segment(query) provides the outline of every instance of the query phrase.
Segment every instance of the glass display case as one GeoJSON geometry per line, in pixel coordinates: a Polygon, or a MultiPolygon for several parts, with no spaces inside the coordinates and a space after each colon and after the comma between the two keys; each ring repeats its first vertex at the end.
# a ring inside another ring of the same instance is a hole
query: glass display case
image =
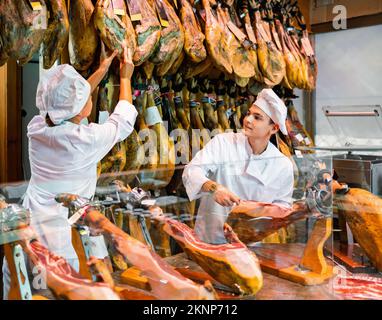
{"type": "MultiPolygon", "coordinates": [[[[334,192],[333,213],[334,234],[333,239],[333,255],[341,273],[333,285],[341,296],[347,299],[381,299],[381,293],[376,289],[381,281],[381,275],[382,267],[380,263],[382,256],[382,244],[379,236],[382,231],[382,203],[381,199],[382,161],[381,153],[382,149],[382,108],[378,105],[370,106],[324,106],[322,110],[337,138],[337,144],[308,149],[315,152],[331,152],[333,156],[334,179],[346,187],[341,192],[334,192]]],[[[308,150],[306,147],[299,150],[308,150]]]]}

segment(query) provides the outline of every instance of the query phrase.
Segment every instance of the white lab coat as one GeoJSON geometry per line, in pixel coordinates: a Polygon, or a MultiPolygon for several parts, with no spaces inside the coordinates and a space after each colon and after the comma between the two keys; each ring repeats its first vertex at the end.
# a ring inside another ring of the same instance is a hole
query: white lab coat
{"type": "Polygon", "coordinates": [[[106,156],[115,144],[127,138],[133,130],[137,114],[135,107],[128,102],[122,100],[117,105],[113,113],[104,124],[79,125],[69,122],[53,127],[49,127],[42,116],[35,116],[28,125],[29,151],[29,157],[32,174],[23,204],[27,208],[31,209],[31,225],[36,231],[43,243],[53,252],[69,260],[78,258],[71,243],[71,228],[67,220],[68,216],[68,209],[57,203],[54,198],[59,193],[65,192],[79,195],[90,199],[95,193],[97,179],[97,163],[106,156]]]}
{"type": "Polygon", "coordinates": [[[201,188],[206,181],[212,180],[224,186],[243,200],[251,200],[272,203],[276,203],[287,206],[291,206],[294,181],[292,162],[277,149],[270,141],[266,150],[260,155],[254,155],[247,138],[243,133],[225,133],[216,136],[203,148],[185,168],[183,175],[183,182],[190,200],[202,198],[195,223],[195,233],[204,241],[210,243],[226,243],[223,231],[223,227],[229,213],[232,208],[219,205],[209,193],[202,192],[201,188]]]}

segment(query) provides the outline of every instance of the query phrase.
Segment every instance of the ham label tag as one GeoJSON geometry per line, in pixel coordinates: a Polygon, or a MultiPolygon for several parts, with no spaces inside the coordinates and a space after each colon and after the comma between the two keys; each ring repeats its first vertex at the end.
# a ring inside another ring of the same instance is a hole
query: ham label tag
{"type": "Polygon", "coordinates": [[[304,139],[302,135],[301,134],[298,134],[294,137],[299,141],[297,142],[301,142],[305,140],[304,139]]]}
{"type": "Polygon", "coordinates": [[[156,6],[159,19],[162,26],[163,27],[169,27],[169,23],[167,14],[164,7],[163,3],[161,0],[157,0],[156,2],[156,6]]]}
{"type": "Polygon", "coordinates": [[[145,119],[146,123],[148,126],[152,126],[156,124],[161,123],[163,122],[158,109],[156,106],[154,106],[146,109],[145,114],[145,119]]]}
{"type": "Polygon", "coordinates": [[[137,2],[133,0],[126,0],[130,16],[131,21],[133,22],[137,21],[141,21],[142,19],[141,9],[137,2]]]}
{"type": "Polygon", "coordinates": [[[29,1],[31,6],[34,12],[35,11],[40,11],[42,10],[42,6],[40,1],[29,1]]]}
{"type": "Polygon", "coordinates": [[[124,16],[126,15],[125,11],[122,9],[114,9],[114,13],[115,15],[124,16]]]}

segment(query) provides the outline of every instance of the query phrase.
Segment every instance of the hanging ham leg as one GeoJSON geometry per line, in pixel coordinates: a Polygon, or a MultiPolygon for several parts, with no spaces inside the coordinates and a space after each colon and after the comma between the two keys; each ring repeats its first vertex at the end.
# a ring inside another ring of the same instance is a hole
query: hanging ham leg
{"type": "Polygon", "coordinates": [[[19,61],[19,65],[23,65],[32,59],[33,55],[38,51],[46,33],[46,28],[47,8],[45,2],[47,1],[40,0],[39,3],[41,6],[40,10],[33,10],[29,0],[24,0],[10,1],[8,0],[0,0],[0,66],[7,62],[8,58],[12,58],[19,61]]]}
{"type": "Polygon", "coordinates": [[[69,21],[66,3],[65,4],[65,0],[55,0],[51,1],[47,1],[46,4],[49,11],[48,28],[44,38],[43,46],[43,50],[44,68],[47,69],[51,68],[55,62],[59,57],[63,49],[68,42],[69,32],[69,21]]]}
{"type": "Polygon", "coordinates": [[[132,2],[135,6],[139,6],[142,17],[140,23],[135,26],[135,31],[137,35],[137,48],[135,52],[133,60],[135,65],[140,65],[147,61],[157,48],[158,47],[161,35],[161,26],[158,19],[155,11],[146,0],[133,0],[132,2]]]}
{"type": "Polygon", "coordinates": [[[209,0],[203,0],[203,3],[206,15],[205,33],[206,37],[206,41],[208,52],[217,68],[218,68],[224,72],[231,74],[233,70],[230,59],[229,50],[230,50],[225,34],[224,30],[219,23],[212,10],[209,0]]]}
{"type": "Polygon", "coordinates": [[[188,0],[181,0],[181,5],[182,5],[180,13],[181,20],[185,31],[185,42],[184,49],[186,53],[194,63],[199,63],[207,58],[207,53],[203,43],[204,43],[205,37],[203,33],[201,32],[200,27],[197,21],[191,5],[188,0]]]}
{"type": "Polygon", "coordinates": [[[126,12],[126,6],[123,0],[113,0],[113,3],[109,0],[98,0],[95,10],[94,19],[95,26],[99,30],[102,41],[112,50],[118,50],[120,60],[122,60],[125,50],[129,61],[132,61],[135,50],[137,45],[135,31],[131,21],[126,12]],[[115,14],[114,9],[114,5],[126,13],[121,17],[115,14]]]}
{"type": "Polygon", "coordinates": [[[95,26],[93,17],[94,7],[91,0],[74,0],[70,1],[69,14],[69,20],[70,24],[69,31],[69,50],[70,62],[76,70],[84,71],[88,69],[92,64],[95,61],[99,40],[95,26]]]}

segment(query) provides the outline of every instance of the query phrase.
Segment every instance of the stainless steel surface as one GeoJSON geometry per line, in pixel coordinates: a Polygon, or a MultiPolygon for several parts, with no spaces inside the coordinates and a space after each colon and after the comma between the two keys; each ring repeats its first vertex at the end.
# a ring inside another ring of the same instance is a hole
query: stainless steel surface
{"type": "Polygon", "coordinates": [[[356,117],[363,116],[375,116],[375,117],[379,116],[379,114],[377,110],[374,110],[374,112],[331,112],[327,110],[326,109],[325,114],[328,117],[338,116],[342,117],[347,116],[358,116],[356,117]]]}
{"type": "Polygon", "coordinates": [[[369,191],[376,195],[382,196],[382,157],[377,156],[363,155],[345,154],[343,155],[338,155],[333,157],[333,168],[337,174],[339,182],[347,183],[351,187],[358,187],[369,191]]]}
{"type": "Polygon", "coordinates": [[[341,147],[331,146],[324,146],[310,147],[300,146],[302,147],[298,147],[294,148],[297,150],[304,151],[316,151],[314,150],[321,151],[334,151],[332,152],[341,151],[346,151],[351,152],[360,151],[367,152],[378,151],[382,151],[382,146],[345,146],[341,147]]]}

